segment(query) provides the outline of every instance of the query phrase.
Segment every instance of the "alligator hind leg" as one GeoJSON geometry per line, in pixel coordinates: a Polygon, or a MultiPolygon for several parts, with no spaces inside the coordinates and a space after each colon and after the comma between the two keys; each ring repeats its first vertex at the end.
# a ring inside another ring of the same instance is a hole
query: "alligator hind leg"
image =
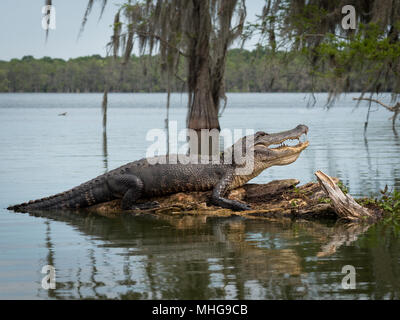
{"type": "Polygon", "coordinates": [[[141,189],[131,188],[123,195],[121,206],[123,210],[129,210],[136,209],[136,205],[135,203],[139,198],[140,200],[141,193],[141,189]]]}
{"type": "Polygon", "coordinates": [[[236,211],[240,211],[251,210],[251,207],[248,205],[235,200],[231,200],[224,197],[233,181],[234,176],[233,172],[228,172],[214,188],[212,195],[212,202],[216,205],[221,207],[230,209],[236,211]]]}
{"type": "Polygon", "coordinates": [[[113,192],[117,194],[123,194],[121,206],[123,210],[147,209],[156,207],[159,203],[150,202],[152,203],[137,204],[136,202],[141,198],[142,194],[143,187],[143,183],[141,179],[134,175],[123,174],[109,177],[108,181],[108,185],[113,192]]]}
{"type": "Polygon", "coordinates": [[[140,197],[141,192],[139,193],[137,189],[131,188],[125,194],[122,200],[122,202],[121,206],[123,210],[147,210],[159,207],[159,206],[158,202],[156,202],[136,203],[136,201],[141,198],[140,197]]]}

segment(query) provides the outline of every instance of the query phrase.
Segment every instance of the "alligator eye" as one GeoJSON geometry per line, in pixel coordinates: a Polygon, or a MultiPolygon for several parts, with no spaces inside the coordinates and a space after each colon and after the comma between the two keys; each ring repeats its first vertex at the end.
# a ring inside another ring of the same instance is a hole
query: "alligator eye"
{"type": "Polygon", "coordinates": [[[258,136],[265,136],[269,134],[261,131],[260,131],[255,134],[258,136]]]}

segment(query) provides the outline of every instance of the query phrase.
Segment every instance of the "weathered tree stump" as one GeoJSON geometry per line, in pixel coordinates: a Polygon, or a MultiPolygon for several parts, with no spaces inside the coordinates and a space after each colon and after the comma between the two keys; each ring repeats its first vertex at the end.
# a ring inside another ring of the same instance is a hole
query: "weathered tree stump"
{"type": "Polygon", "coordinates": [[[340,218],[351,221],[372,221],[376,220],[378,216],[377,216],[376,212],[362,206],[355,201],[353,197],[348,194],[343,193],[343,191],[339,188],[334,180],[330,177],[321,171],[317,171],[315,174],[320,184],[330,199],[334,208],[334,209],[340,218]]]}

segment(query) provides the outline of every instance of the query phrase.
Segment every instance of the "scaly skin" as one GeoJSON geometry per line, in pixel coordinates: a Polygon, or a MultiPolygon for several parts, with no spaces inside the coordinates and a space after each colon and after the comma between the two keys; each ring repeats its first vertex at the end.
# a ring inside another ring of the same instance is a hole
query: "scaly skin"
{"type": "MultiPolygon", "coordinates": [[[[227,191],[243,185],[269,167],[275,165],[286,165],[296,161],[302,151],[308,146],[308,142],[300,143],[293,147],[283,146],[274,149],[270,145],[278,145],[288,140],[299,139],[301,135],[308,133],[308,127],[299,124],[295,129],[275,134],[269,134],[262,132],[257,132],[253,137],[255,142],[250,146],[254,152],[254,170],[248,175],[238,175],[236,170],[242,166],[235,164],[169,164],[151,164],[145,159],[129,163],[69,190],[52,196],[9,207],[8,209],[20,212],[29,212],[37,210],[56,210],[85,208],[100,203],[122,198],[122,208],[126,210],[150,208],[157,205],[156,203],[140,204],[135,203],[139,199],[181,192],[202,191],[213,190],[211,201],[216,205],[238,211],[251,209],[248,205],[240,202],[223,198],[227,191]]],[[[231,149],[240,148],[244,149],[249,136],[241,139],[231,147],[231,149]]]]}

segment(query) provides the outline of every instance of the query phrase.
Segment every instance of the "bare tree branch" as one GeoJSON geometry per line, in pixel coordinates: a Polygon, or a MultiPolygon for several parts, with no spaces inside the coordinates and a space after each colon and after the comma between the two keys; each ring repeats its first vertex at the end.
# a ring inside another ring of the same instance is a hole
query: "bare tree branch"
{"type": "Polygon", "coordinates": [[[381,105],[388,110],[392,112],[395,112],[396,108],[398,108],[397,106],[399,103],[394,107],[392,107],[378,100],[370,98],[353,98],[353,100],[360,101],[368,101],[377,103],[381,105]]]}

